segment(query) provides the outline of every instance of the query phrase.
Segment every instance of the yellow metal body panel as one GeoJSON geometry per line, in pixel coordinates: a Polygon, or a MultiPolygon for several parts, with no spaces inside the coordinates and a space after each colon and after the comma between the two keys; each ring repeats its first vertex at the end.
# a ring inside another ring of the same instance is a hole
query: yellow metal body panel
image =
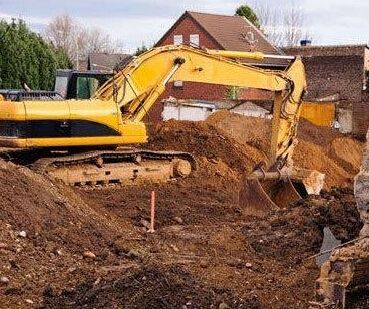
{"type": "Polygon", "coordinates": [[[24,102],[16,102],[2,101],[0,105],[0,120],[10,120],[21,121],[25,121],[26,117],[24,102]]]}
{"type": "Polygon", "coordinates": [[[318,102],[312,102],[304,101],[302,105],[301,117],[305,119],[318,126],[330,127],[335,118],[336,107],[334,103],[318,102]]]}
{"type": "Polygon", "coordinates": [[[92,121],[105,125],[120,133],[116,136],[67,137],[33,138],[8,138],[0,137],[0,145],[6,147],[24,148],[43,147],[89,146],[112,145],[143,143],[147,142],[147,136],[145,124],[141,122],[122,121],[121,115],[114,101],[90,100],[67,100],[65,101],[44,101],[2,102],[0,106],[0,120],[13,121],[56,120],[62,121],[71,120],[81,120],[92,121]]]}

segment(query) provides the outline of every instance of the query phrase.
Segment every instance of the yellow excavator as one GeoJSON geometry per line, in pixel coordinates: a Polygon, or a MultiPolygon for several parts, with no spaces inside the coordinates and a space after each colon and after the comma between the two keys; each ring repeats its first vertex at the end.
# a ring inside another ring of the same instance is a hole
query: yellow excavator
{"type": "Polygon", "coordinates": [[[112,183],[133,183],[145,180],[166,180],[171,178],[189,176],[196,167],[195,161],[191,154],[183,152],[163,151],[153,151],[121,146],[146,143],[148,139],[145,125],[142,120],[164,91],[169,82],[177,80],[263,89],[275,92],[273,114],[270,159],[266,166],[257,169],[245,178],[245,184],[240,192],[240,201],[247,206],[253,206],[262,212],[266,209],[284,205],[292,199],[299,198],[299,192],[317,193],[322,185],[322,174],[294,169],[291,163],[292,152],[296,142],[296,133],[305,85],[305,73],[301,58],[290,58],[290,65],[284,70],[269,70],[241,63],[240,59],[262,59],[268,57],[285,57],[259,53],[239,52],[199,49],[183,45],[154,48],[135,58],[117,73],[98,90],[93,98],[88,100],[30,101],[15,101],[0,100],[0,147],[17,148],[27,152],[29,157],[35,158],[31,165],[37,170],[46,173],[71,185],[102,185],[112,183]]]}

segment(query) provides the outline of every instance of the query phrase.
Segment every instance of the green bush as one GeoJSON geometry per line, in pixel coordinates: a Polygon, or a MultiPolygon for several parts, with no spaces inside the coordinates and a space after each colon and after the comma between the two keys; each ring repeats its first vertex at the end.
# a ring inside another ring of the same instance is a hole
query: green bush
{"type": "Polygon", "coordinates": [[[22,88],[24,82],[33,89],[46,90],[51,90],[53,87],[56,69],[61,68],[69,68],[73,65],[63,51],[55,48],[50,44],[46,42],[37,34],[29,30],[23,21],[16,23],[8,23],[4,21],[0,21],[0,88],[5,89],[17,89],[22,88]]]}

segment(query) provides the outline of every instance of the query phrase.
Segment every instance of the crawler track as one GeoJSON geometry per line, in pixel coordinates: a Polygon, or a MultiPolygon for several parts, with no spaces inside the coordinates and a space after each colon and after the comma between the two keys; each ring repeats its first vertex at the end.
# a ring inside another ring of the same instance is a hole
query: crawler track
{"type": "Polygon", "coordinates": [[[73,186],[89,187],[102,186],[117,184],[129,185],[148,181],[153,182],[164,182],[172,179],[186,177],[190,175],[192,171],[196,169],[196,161],[190,153],[174,151],[157,151],[133,148],[120,148],[116,150],[97,150],[70,154],[59,152],[50,153],[46,156],[45,152],[29,151],[4,151],[0,153],[1,157],[19,164],[28,166],[37,173],[44,174],[73,186]]]}

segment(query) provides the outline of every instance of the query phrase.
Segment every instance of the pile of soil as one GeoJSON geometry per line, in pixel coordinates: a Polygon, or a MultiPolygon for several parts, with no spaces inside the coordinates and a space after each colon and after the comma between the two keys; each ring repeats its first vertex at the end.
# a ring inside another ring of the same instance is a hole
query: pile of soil
{"type": "MultiPolygon", "coordinates": [[[[1,183],[0,198],[0,258],[0,276],[8,278],[9,283],[0,284],[0,303],[3,307],[13,308],[26,306],[25,299],[29,299],[36,303],[41,301],[42,297],[40,293],[47,282],[52,282],[59,288],[65,287],[65,281],[77,281],[75,270],[83,263],[82,255],[85,250],[90,250],[109,260],[109,254],[106,249],[113,231],[117,230],[113,222],[107,220],[84,203],[78,195],[68,188],[54,184],[40,175],[35,174],[28,169],[0,160],[0,179],[1,183]]],[[[91,268],[88,264],[85,268],[91,268]]]]}
{"type": "Polygon", "coordinates": [[[164,267],[160,265],[149,265],[137,270],[129,271],[115,278],[105,278],[99,282],[87,281],[77,287],[76,290],[70,293],[63,292],[59,295],[55,295],[53,289],[48,289],[45,294],[45,308],[65,308],[69,306],[79,307],[117,308],[189,308],[215,308],[231,306],[231,308],[260,308],[260,302],[256,299],[245,300],[238,297],[232,296],[228,289],[217,289],[205,287],[193,278],[191,274],[176,266],[164,267]]]}
{"type": "MultiPolygon", "coordinates": [[[[297,137],[299,141],[294,153],[293,158],[295,166],[308,169],[314,169],[326,174],[326,179],[325,188],[328,189],[335,187],[352,186],[353,177],[358,173],[362,159],[363,143],[353,138],[342,135],[337,131],[331,128],[325,127],[318,127],[305,120],[301,120],[299,124],[297,137]]],[[[216,127],[220,131],[231,136],[241,144],[253,147],[267,157],[270,146],[271,132],[271,120],[244,116],[226,111],[220,111],[209,116],[206,123],[216,127]]],[[[254,153],[250,153],[251,158],[254,153]]]]}
{"type": "Polygon", "coordinates": [[[330,157],[334,158],[336,162],[346,170],[353,174],[357,174],[362,161],[363,144],[357,140],[347,137],[338,137],[333,140],[330,145],[329,153],[330,157]]]}
{"type": "Polygon", "coordinates": [[[319,251],[323,238],[323,228],[328,226],[334,235],[343,242],[351,240],[358,235],[362,226],[356,207],[356,203],[352,189],[346,188],[337,188],[329,192],[323,191],[319,197],[313,196],[289,206],[288,208],[274,212],[265,219],[249,223],[244,231],[251,240],[251,244],[256,251],[264,255],[271,255],[275,258],[279,258],[286,260],[290,263],[299,263],[302,258],[306,258],[314,252],[319,251]],[[257,231],[256,236],[253,231],[257,231]]]}
{"type": "Polygon", "coordinates": [[[258,163],[267,159],[266,155],[252,146],[239,143],[236,139],[226,132],[221,130],[210,124],[203,122],[177,121],[172,120],[160,123],[156,126],[151,134],[150,142],[147,146],[153,149],[163,149],[185,151],[192,153],[197,158],[204,158],[211,160],[221,161],[234,170],[240,173],[245,172],[251,172],[253,167],[258,163]]]}

